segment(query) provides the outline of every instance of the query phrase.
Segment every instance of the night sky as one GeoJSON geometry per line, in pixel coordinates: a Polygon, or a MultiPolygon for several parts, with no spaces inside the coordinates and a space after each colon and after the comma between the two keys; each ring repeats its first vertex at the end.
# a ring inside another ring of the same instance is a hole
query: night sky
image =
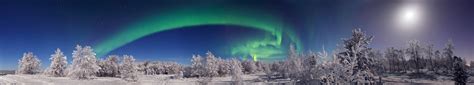
{"type": "Polygon", "coordinates": [[[83,45],[92,46],[100,59],[112,54],[121,55],[132,55],[139,61],[151,60],[174,61],[188,65],[193,54],[205,55],[208,50],[223,58],[253,59],[267,61],[284,59],[289,45],[294,44],[299,52],[320,51],[323,47],[330,52],[341,42],[341,38],[349,37],[352,29],[359,28],[375,37],[371,47],[383,51],[388,47],[405,47],[407,40],[417,39],[423,42],[435,45],[435,49],[442,49],[449,39],[453,40],[455,47],[455,54],[470,60],[474,60],[474,5],[474,1],[470,0],[139,0],[33,0],[29,1],[21,0],[0,1],[0,69],[16,69],[18,60],[22,57],[24,52],[33,52],[42,62],[42,68],[49,66],[49,59],[54,52],[56,48],[60,48],[71,62],[71,54],[75,45],[83,45]]]}

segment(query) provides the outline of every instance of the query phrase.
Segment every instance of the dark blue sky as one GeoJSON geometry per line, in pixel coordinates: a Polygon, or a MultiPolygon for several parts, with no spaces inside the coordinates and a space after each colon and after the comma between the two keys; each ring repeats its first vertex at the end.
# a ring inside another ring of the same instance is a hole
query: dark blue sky
{"type": "MultiPolygon", "coordinates": [[[[70,61],[73,48],[76,44],[93,46],[97,44],[126,26],[148,16],[153,15],[154,11],[176,7],[184,7],[197,4],[201,5],[230,4],[234,6],[249,7],[273,11],[284,17],[286,23],[292,24],[304,47],[304,51],[311,50],[319,51],[323,45],[330,50],[334,49],[343,37],[348,37],[352,28],[361,28],[369,34],[376,36],[371,46],[378,49],[395,46],[400,47],[405,46],[405,42],[409,38],[398,36],[406,34],[402,32],[395,32],[394,19],[398,8],[408,2],[403,0],[304,0],[263,0],[259,1],[249,0],[224,0],[220,1],[208,0],[195,1],[191,0],[167,0],[163,1],[155,0],[136,1],[132,0],[105,0],[101,1],[93,0],[49,0],[43,1],[33,0],[29,1],[19,0],[0,1],[0,69],[15,69],[18,60],[24,52],[32,52],[39,57],[44,68],[49,65],[49,58],[56,48],[60,48],[70,61]]],[[[252,37],[257,37],[264,33],[263,31],[239,26],[211,25],[188,27],[196,29],[178,29],[152,34],[128,44],[109,53],[121,55],[126,54],[134,55],[138,61],[151,60],[169,60],[187,64],[192,54],[203,54],[208,51],[215,52],[218,56],[231,57],[225,49],[233,42],[252,37]]],[[[423,31],[417,33],[416,37],[412,37],[435,45],[438,49],[442,48],[448,39],[453,39],[456,49],[456,54],[469,60],[474,59],[474,40],[473,36],[474,30],[474,14],[472,10],[474,2],[470,0],[419,0],[423,8],[423,31]]]]}

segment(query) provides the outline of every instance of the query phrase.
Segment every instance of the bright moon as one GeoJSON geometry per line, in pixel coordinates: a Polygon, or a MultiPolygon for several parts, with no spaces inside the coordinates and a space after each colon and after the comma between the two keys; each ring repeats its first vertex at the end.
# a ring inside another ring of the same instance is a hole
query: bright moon
{"type": "Polygon", "coordinates": [[[416,8],[406,8],[402,13],[401,18],[404,22],[409,23],[414,23],[418,20],[418,16],[419,16],[417,12],[416,8]]]}
{"type": "Polygon", "coordinates": [[[411,5],[406,5],[401,8],[398,13],[398,20],[400,24],[399,24],[401,29],[405,30],[414,31],[417,27],[417,26],[420,22],[421,15],[421,11],[418,5],[414,4],[409,4],[411,5]]]}

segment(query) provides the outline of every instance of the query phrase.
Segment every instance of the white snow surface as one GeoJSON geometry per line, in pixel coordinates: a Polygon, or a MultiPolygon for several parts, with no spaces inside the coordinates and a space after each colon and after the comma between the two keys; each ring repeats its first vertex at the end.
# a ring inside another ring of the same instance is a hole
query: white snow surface
{"type": "MultiPolygon", "coordinates": [[[[230,85],[232,80],[231,76],[223,77],[215,77],[211,79],[201,78],[192,78],[172,79],[173,75],[138,75],[138,81],[134,82],[129,82],[117,77],[94,77],[93,79],[83,80],[72,79],[68,77],[50,77],[46,75],[15,75],[10,75],[0,76],[0,85],[199,85],[206,81],[207,81],[207,84],[214,85],[230,85]]],[[[409,79],[408,76],[389,76],[383,78],[384,82],[384,85],[420,85],[418,84],[427,85],[454,85],[454,81],[448,80],[452,78],[440,76],[436,80],[420,79],[409,79]]],[[[276,84],[278,85],[284,83],[290,82],[286,80],[278,80],[278,82],[273,81],[269,82],[263,81],[257,81],[262,74],[252,74],[250,75],[243,75],[244,85],[263,85],[276,84]]],[[[474,84],[474,78],[468,78],[468,85],[474,84]]]]}
{"type": "MultiPolygon", "coordinates": [[[[124,80],[120,78],[110,77],[96,77],[92,79],[84,80],[70,79],[72,78],[66,77],[51,77],[44,75],[7,75],[3,76],[0,76],[0,85],[198,85],[203,81],[209,81],[209,80],[200,79],[196,78],[170,79],[170,78],[175,75],[139,75],[139,80],[136,82],[129,82],[124,80]]],[[[209,83],[209,84],[220,85],[229,85],[231,81],[231,77],[229,76],[227,77],[216,77],[212,78],[209,83]]],[[[256,75],[243,75],[244,81],[252,81],[259,77],[256,75]]],[[[252,85],[265,85],[264,82],[248,82],[243,84],[247,85],[249,84],[252,85]]]]}

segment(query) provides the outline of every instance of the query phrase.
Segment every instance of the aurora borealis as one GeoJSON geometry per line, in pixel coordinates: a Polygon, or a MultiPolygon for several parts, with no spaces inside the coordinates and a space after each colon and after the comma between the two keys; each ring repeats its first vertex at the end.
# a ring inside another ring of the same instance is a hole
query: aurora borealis
{"type": "Polygon", "coordinates": [[[169,9],[171,11],[161,11],[152,17],[146,19],[130,26],[126,27],[118,33],[113,35],[113,37],[107,39],[96,46],[95,45],[98,56],[103,56],[113,50],[150,34],[157,33],[168,30],[177,29],[184,27],[203,25],[235,25],[262,30],[267,32],[272,35],[264,38],[264,39],[246,41],[246,43],[234,43],[238,46],[228,50],[235,56],[251,56],[253,60],[264,59],[269,57],[279,55],[281,55],[287,50],[282,48],[282,42],[284,36],[298,47],[300,48],[302,47],[299,40],[291,29],[291,25],[287,25],[282,21],[278,15],[274,15],[260,10],[250,9],[225,8],[209,7],[198,7],[186,6],[186,8],[169,9]]]}
{"type": "MultiPolygon", "coordinates": [[[[474,44],[474,38],[471,37],[474,31],[474,11],[465,11],[474,8],[473,2],[469,0],[415,0],[418,4],[409,4],[412,0],[138,0],[13,0],[9,1],[0,1],[0,63],[0,69],[15,69],[18,60],[24,52],[33,52],[42,61],[49,61],[50,56],[57,48],[61,49],[70,61],[72,52],[75,45],[91,46],[97,54],[98,59],[110,55],[133,55],[139,62],[148,60],[171,61],[176,61],[183,64],[189,64],[192,55],[205,55],[206,51],[210,51],[220,58],[238,58],[243,60],[272,61],[286,59],[289,44],[294,44],[299,52],[321,51],[323,47],[330,53],[337,51],[337,47],[341,42],[341,38],[347,38],[353,28],[360,28],[369,35],[376,36],[370,46],[375,49],[383,51],[389,47],[406,47],[406,40],[417,39],[434,45],[436,49],[443,47],[447,40],[452,39],[455,45],[456,54],[469,61],[474,60],[474,44]],[[409,20],[416,19],[418,27],[414,26],[407,31],[401,31],[399,27],[401,22],[399,12],[408,5],[416,5],[416,10],[408,10],[408,14],[415,14],[409,20]]],[[[47,66],[50,62],[44,62],[41,66],[47,66]]]]}

